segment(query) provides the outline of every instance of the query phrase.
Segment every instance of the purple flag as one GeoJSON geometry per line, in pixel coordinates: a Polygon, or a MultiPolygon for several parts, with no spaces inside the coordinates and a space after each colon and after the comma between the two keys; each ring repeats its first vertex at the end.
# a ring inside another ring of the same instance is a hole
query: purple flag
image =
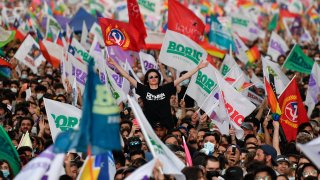
{"type": "Polygon", "coordinates": [[[134,61],[134,60],[131,56],[131,55],[130,51],[125,51],[120,48],[122,47],[116,46],[106,46],[107,48],[108,53],[110,57],[119,63],[120,62],[122,62],[124,65],[126,61],[126,59],[132,68],[134,61]]]}

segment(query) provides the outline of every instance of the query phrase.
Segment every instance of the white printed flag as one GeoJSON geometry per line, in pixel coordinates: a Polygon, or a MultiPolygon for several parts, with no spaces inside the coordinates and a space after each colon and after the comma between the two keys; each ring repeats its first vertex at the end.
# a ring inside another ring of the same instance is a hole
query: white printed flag
{"type": "Polygon", "coordinates": [[[206,67],[201,69],[194,74],[191,79],[187,89],[186,94],[196,101],[198,105],[204,104],[203,103],[212,91],[216,90],[218,86],[215,77],[215,72],[219,73],[218,70],[211,65],[210,64],[206,67]]]}
{"type": "Polygon", "coordinates": [[[143,52],[139,52],[140,61],[141,67],[143,74],[147,74],[145,73],[150,69],[154,69],[159,70],[159,68],[156,62],[154,57],[151,55],[143,52]]]}
{"type": "Polygon", "coordinates": [[[281,94],[285,89],[289,82],[289,80],[286,76],[281,70],[280,66],[278,64],[271,61],[265,58],[262,58],[263,71],[264,77],[266,77],[269,83],[270,81],[269,74],[273,75],[276,92],[277,95],[281,94]]]}
{"type": "Polygon", "coordinates": [[[227,53],[221,65],[220,71],[223,76],[225,76],[231,69],[234,65],[238,65],[237,64],[235,60],[232,55],[228,54],[227,53]]]}
{"type": "Polygon", "coordinates": [[[82,116],[82,111],[74,106],[73,106],[69,104],[63,103],[56,101],[44,98],[44,102],[47,115],[50,128],[53,141],[55,142],[56,136],[61,132],[66,131],[70,129],[78,128],[80,122],[81,114],[82,116]]]}
{"type": "Polygon", "coordinates": [[[233,88],[230,84],[226,82],[220,74],[221,73],[216,73],[216,77],[218,82],[219,87],[221,91],[221,95],[225,105],[226,110],[230,118],[230,122],[236,130],[236,134],[238,138],[241,137],[242,130],[241,127],[240,127],[245,117],[249,115],[255,108],[257,107],[253,104],[245,97],[240,93],[233,88]]]}
{"type": "Polygon", "coordinates": [[[201,60],[206,60],[207,56],[207,53],[203,48],[186,36],[179,33],[173,31],[167,30],[162,46],[159,57],[160,62],[171,67],[172,67],[181,72],[186,70],[190,70],[194,68],[199,64],[201,60]]]}
{"type": "Polygon", "coordinates": [[[15,180],[29,180],[46,178],[51,179],[59,179],[59,177],[63,174],[61,168],[63,168],[63,166],[64,154],[57,154],[52,151],[54,146],[50,146],[38,156],[30,161],[28,164],[27,163],[15,178],[15,180]],[[56,171],[52,174],[51,168],[53,168],[58,171],[56,171]],[[53,177],[48,177],[51,175],[53,175],[53,177]],[[55,159],[58,158],[58,160],[55,159]]]}
{"type": "Polygon", "coordinates": [[[308,116],[310,117],[311,114],[315,106],[315,105],[318,101],[318,97],[320,94],[320,69],[318,64],[316,63],[314,63],[310,76],[308,86],[306,98],[305,103],[308,107],[308,116]]]}
{"type": "Polygon", "coordinates": [[[242,62],[246,65],[249,60],[248,57],[246,53],[249,49],[248,48],[245,44],[240,38],[238,35],[234,34],[234,41],[236,49],[235,50],[236,57],[242,62]]]}
{"type": "Polygon", "coordinates": [[[320,137],[317,138],[305,144],[302,144],[298,143],[297,146],[316,166],[320,169],[320,137]]]}
{"type": "Polygon", "coordinates": [[[155,159],[159,159],[159,160],[163,165],[163,173],[166,174],[172,174],[174,175],[176,179],[180,180],[185,179],[185,177],[181,172],[181,170],[186,166],[159,138],[155,133],[145,116],[141,108],[137,102],[132,98],[128,95],[128,100],[131,107],[135,115],[146,140],[148,146],[154,158],[155,159]]]}
{"type": "Polygon", "coordinates": [[[271,56],[273,61],[277,61],[277,58],[281,55],[285,55],[286,53],[289,49],[286,43],[276,32],[272,32],[269,43],[269,48],[268,46],[267,54],[271,56]]]}
{"type": "Polygon", "coordinates": [[[37,73],[37,68],[41,63],[41,62],[45,61],[45,59],[42,54],[40,50],[40,48],[37,42],[33,39],[31,35],[28,35],[19,48],[15,54],[14,57],[22,63],[29,67],[34,73],[37,73]]]}

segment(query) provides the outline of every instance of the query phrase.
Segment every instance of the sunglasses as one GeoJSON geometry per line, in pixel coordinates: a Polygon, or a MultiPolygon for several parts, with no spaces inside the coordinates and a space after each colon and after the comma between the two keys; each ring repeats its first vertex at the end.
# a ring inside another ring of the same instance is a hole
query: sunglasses
{"type": "Polygon", "coordinates": [[[158,78],[158,76],[150,76],[149,79],[158,78]]]}

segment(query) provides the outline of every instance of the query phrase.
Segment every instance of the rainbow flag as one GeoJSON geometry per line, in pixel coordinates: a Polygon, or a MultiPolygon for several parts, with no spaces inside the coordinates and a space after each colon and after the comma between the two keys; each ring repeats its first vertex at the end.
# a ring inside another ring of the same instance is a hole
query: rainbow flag
{"type": "Polygon", "coordinates": [[[228,52],[223,50],[222,50],[218,48],[213,45],[212,45],[205,41],[205,42],[200,43],[199,45],[203,47],[201,48],[204,48],[208,53],[209,54],[212,56],[217,57],[223,59],[225,55],[228,52]]]}
{"type": "MultiPolygon", "coordinates": [[[[272,113],[278,117],[279,118],[282,113],[278,102],[275,94],[270,84],[265,77],[265,89],[267,94],[268,102],[270,108],[272,113]]],[[[277,120],[279,119],[274,119],[277,120]]]]}
{"type": "Polygon", "coordinates": [[[313,5],[307,12],[307,14],[312,22],[316,24],[319,24],[320,22],[320,16],[318,12],[317,11],[313,5]]]}
{"type": "Polygon", "coordinates": [[[253,47],[249,49],[246,53],[249,61],[251,63],[255,62],[256,60],[260,58],[260,54],[259,50],[257,46],[253,46],[253,47]]]}

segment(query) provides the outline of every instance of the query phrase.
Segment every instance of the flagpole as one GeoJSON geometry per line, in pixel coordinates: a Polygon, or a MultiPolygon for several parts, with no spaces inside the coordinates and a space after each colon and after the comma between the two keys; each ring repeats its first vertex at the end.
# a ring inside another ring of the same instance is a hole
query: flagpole
{"type": "Polygon", "coordinates": [[[288,59],[288,56],[289,58],[291,54],[293,49],[294,49],[297,44],[295,42],[295,44],[291,50],[290,51],[290,52],[287,57],[283,64],[282,63],[281,70],[283,70],[284,66],[288,59]]]}
{"type": "MultiPolygon", "coordinates": [[[[145,137],[146,142],[150,150],[152,155],[153,155],[154,159],[158,158],[157,157],[157,154],[155,152],[153,148],[153,146],[144,127],[143,122],[142,124],[140,120],[139,119],[139,118],[136,119],[139,121],[140,128],[142,132],[145,137]]],[[[127,98],[130,104],[130,101],[135,101],[128,95],[127,94],[127,98]]],[[[130,107],[138,114],[138,109],[135,108],[135,106],[130,107]]],[[[132,104],[135,102],[131,102],[132,104]]]]}

